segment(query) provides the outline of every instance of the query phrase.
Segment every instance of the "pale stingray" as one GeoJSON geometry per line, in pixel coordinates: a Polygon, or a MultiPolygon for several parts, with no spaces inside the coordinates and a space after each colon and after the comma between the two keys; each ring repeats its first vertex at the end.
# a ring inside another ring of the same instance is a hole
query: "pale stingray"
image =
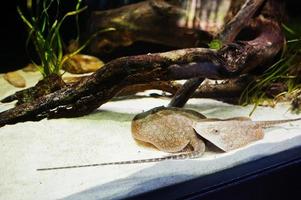
{"type": "Polygon", "coordinates": [[[248,120],[229,120],[225,121],[204,121],[195,123],[194,128],[198,135],[199,135],[213,144],[222,150],[226,152],[245,146],[253,142],[260,140],[264,137],[264,129],[265,125],[263,122],[259,122],[248,120]]]}

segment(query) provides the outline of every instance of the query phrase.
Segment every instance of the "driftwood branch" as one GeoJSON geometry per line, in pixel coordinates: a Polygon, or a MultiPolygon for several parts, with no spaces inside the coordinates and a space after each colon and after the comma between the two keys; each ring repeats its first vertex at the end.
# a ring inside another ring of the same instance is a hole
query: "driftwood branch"
{"type": "Polygon", "coordinates": [[[202,77],[197,77],[195,78],[189,79],[189,80],[185,82],[183,86],[179,89],[170,102],[168,106],[169,107],[183,107],[189,99],[194,93],[199,86],[205,79],[202,77]]]}
{"type": "MultiPolygon", "coordinates": [[[[117,31],[104,34],[95,39],[90,48],[92,53],[96,54],[112,50],[121,46],[128,46],[137,41],[143,41],[165,45],[178,48],[205,47],[215,33],[205,29],[200,29],[200,27],[191,27],[184,25],[180,25],[179,22],[182,19],[187,19],[189,14],[181,4],[177,1],[150,0],[152,1],[145,1],[115,9],[104,11],[94,11],[91,16],[89,25],[90,33],[95,33],[96,31],[110,27],[114,27],[117,31]]],[[[206,19],[196,18],[194,20],[194,24],[207,23],[206,19]]],[[[212,13],[208,9],[207,14],[221,15],[221,13],[212,13]]],[[[216,31],[219,28],[215,27],[216,31]]]]}
{"type": "MultiPolygon", "coordinates": [[[[245,24],[249,24],[254,14],[259,8],[264,1],[265,0],[247,0],[240,10],[239,11],[225,26],[222,31],[218,34],[218,38],[222,44],[228,44],[234,41],[235,38],[243,28],[245,24]]],[[[194,78],[187,81],[183,86],[174,96],[169,104],[169,107],[183,107],[191,96],[192,96],[194,92],[199,86],[203,81],[205,79],[198,77],[200,78],[194,78]]]]}
{"type": "MultiPolygon", "coordinates": [[[[231,102],[237,104],[241,95],[244,90],[249,84],[255,80],[255,76],[245,75],[247,76],[240,76],[239,78],[235,78],[216,82],[218,81],[207,80],[203,82],[201,86],[197,88],[191,97],[196,98],[210,98],[227,102],[231,102]]],[[[141,92],[148,90],[155,89],[170,93],[170,96],[174,96],[177,92],[183,85],[177,82],[173,81],[157,81],[148,83],[140,84],[136,84],[126,87],[116,94],[117,99],[125,97],[129,98],[129,96],[141,92]]]]}
{"type": "Polygon", "coordinates": [[[170,93],[172,95],[176,93],[181,86],[182,85],[173,81],[153,81],[155,82],[151,82],[142,84],[136,84],[126,87],[119,92],[118,92],[116,96],[126,96],[133,95],[139,92],[143,92],[147,90],[155,89],[170,93]]]}
{"type": "Polygon", "coordinates": [[[278,23],[274,21],[260,17],[253,21],[250,26],[258,35],[255,39],[248,41],[243,41],[227,45],[221,49],[217,51],[201,48],[195,48],[178,50],[169,52],[126,57],[117,59],[110,62],[93,74],[77,84],[70,87],[64,88],[48,95],[41,97],[30,103],[25,103],[4,112],[0,113],[0,126],[30,120],[39,120],[43,118],[53,118],[81,116],[90,113],[101,105],[108,101],[124,88],[130,85],[137,84],[141,84],[154,81],[162,81],[188,79],[196,77],[215,79],[225,79],[238,77],[239,75],[247,73],[251,70],[265,63],[276,55],[282,47],[284,39],[278,23]]]}

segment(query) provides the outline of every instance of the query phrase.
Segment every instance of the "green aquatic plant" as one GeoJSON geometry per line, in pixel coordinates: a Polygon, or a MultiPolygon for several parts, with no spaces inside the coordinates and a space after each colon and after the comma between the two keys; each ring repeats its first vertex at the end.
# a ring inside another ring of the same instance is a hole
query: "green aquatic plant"
{"type": "Polygon", "coordinates": [[[60,13],[60,0],[36,0],[33,4],[32,0],[27,0],[27,9],[25,13],[19,6],[17,9],[19,16],[26,25],[28,29],[28,37],[26,43],[27,49],[32,44],[37,55],[37,59],[35,62],[32,58],[32,63],[37,66],[43,77],[35,86],[19,91],[1,100],[3,102],[9,102],[17,100],[17,104],[19,104],[31,102],[36,99],[65,87],[66,83],[62,79],[61,69],[65,62],[73,56],[77,54],[85,48],[90,42],[90,41],[101,33],[116,30],[112,28],[102,29],[91,35],[82,45],[77,47],[70,52],[64,52],[64,45],[60,30],[65,20],[71,16],[75,16],[77,35],[75,42],[79,44],[79,31],[78,14],[79,14],[88,8],[82,5],[82,0],[75,0],[76,5],[74,10],[63,14],[60,13]]]}
{"type": "MultiPolygon", "coordinates": [[[[26,16],[19,6],[17,8],[18,14],[27,27],[29,32],[27,42],[26,40],[26,45],[28,48],[30,41],[31,41],[38,56],[38,62],[32,61],[39,69],[43,76],[46,77],[52,74],[60,74],[60,70],[63,64],[67,59],[64,55],[63,46],[63,42],[60,30],[61,26],[68,16],[75,16],[84,11],[88,7],[84,6],[84,7],[81,6],[82,2],[81,0],[77,0],[76,6],[74,11],[67,12],[63,17],[59,18],[60,16],[59,10],[60,4],[60,0],[42,0],[44,1],[36,0],[34,6],[35,8],[33,12],[33,4],[30,0],[27,2],[28,10],[28,16],[26,16]],[[54,18],[50,15],[50,10],[52,10],[55,9],[55,13],[54,18]]],[[[84,46],[70,54],[75,54],[82,50],[84,46]]]]}
{"type": "Polygon", "coordinates": [[[44,1],[36,0],[34,5],[32,0],[28,0],[27,3],[28,12],[28,16],[26,16],[19,6],[17,8],[18,14],[27,27],[29,32],[27,42],[26,40],[26,45],[28,48],[30,41],[31,41],[38,56],[38,62],[32,61],[38,67],[44,78],[52,74],[60,75],[60,70],[65,62],[71,57],[83,50],[89,43],[96,36],[101,33],[116,30],[112,28],[103,29],[91,35],[88,40],[72,52],[64,55],[64,49],[63,40],[60,31],[62,25],[67,18],[71,16],[75,16],[77,36],[75,40],[76,43],[79,43],[79,22],[78,15],[82,12],[87,9],[87,6],[82,6],[82,0],[76,0],[76,4],[74,10],[68,12],[61,16],[60,9],[60,0],[42,0],[44,1]],[[51,13],[55,10],[55,14],[51,13]],[[33,12],[33,7],[35,8],[33,12]]]}
{"type": "Polygon", "coordinates": [[[208,45],[210,49],[213,49],[218,50],[222,48],[223,44],[221,40],[217,39],[213,39],[208,45]]]}
{"type": "Polygon", "coordinates": [[[243,92],[240,99],[241,104],[246,105],[251,104],[255,104],[250,114],[251,115],[255,110],[258,105],[266,104],[274,106],[279,100],[290,100],[294,99],[297,95],[301,93],[301,30],[293,30],[286,25],[283,25],[283,28],[286,34],[287,41],[280,58],[261,75],[257,76],[254,81],[249,84],[243,92]]]}

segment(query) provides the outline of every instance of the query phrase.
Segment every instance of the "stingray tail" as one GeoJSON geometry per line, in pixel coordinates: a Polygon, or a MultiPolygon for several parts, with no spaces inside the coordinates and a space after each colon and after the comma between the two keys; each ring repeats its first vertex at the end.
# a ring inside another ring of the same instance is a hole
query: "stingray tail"
{"type": "Polygon", "coordinates": [[[296,118],[294,119],[290,119],[280,120],[264,121],[260,121],[256,122],[255,120],[255,123],[259,125],[263,128],[267,128],[272,126],[275,125],[285,123],[293,122],[301,120],[301,118],[296,118]]]}
{"type": "Polygon", "coordinates": [[[142,159],[126,161],[109,162],[105,163],[101,163],[82,165],[75,165],[58,167],[42,168],[37,169],[37,171],[47,171],[52,170],[69,169],[80,168],[93,167],[109,165],[118,165],[131,164],[146,163],[163,161],[168,160],[175,160],[190,159],[198,157],[202,154],[199,152],[193,151],[195,152],[183,153],[172,155],[161,157],[146,159],[142,159]]]}

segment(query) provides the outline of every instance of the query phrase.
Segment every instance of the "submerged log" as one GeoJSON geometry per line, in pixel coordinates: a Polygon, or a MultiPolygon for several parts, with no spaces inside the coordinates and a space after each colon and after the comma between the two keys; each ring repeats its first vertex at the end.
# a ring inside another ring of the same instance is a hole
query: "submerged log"
{"type": "MultiPolygon", "coordinates": [[[[247,0],[245,3],[236,15],[229,21],[218,35],[218,39],[220,43],[224,44],[228,44],[234,41],[234,40],[244,27],[245,24],[249,24],[252,19],[253,16],[258,9],[263,4],[264,0],[247,0]]],[[[171,107],[183,107],[191,96],[192,96],[194,92],[204,80],[204,78],[200,77],[196,78],[194,78],[187,81],[178,91],[174,96],[168,106],[171,107]]]]}
{"type": "MultiPolygon", "coordinates": [[[[245,88],[253,81],[255,77],[251,76],[241,76],[240,78],[234,79],[225,80],[218,83],[216,81],[208,80],[204,81],[201,86],[197,88],[194,92],[191,97],[194,98],[209,98],[231,103],[234,104],[238,104],[241,95],[245,88]]],[[[178,90],[182,87],[182,84],[178,83],[174,81],[157,81],[141,84],[136,84],[126,87],[117,93],[116,97],[119,99],[125,97],[129,98],[129,96],[141,92],[148,90],[157,89],[168,93],[170,94],[164,94],[164,96],[172,96],[176,94],[178,90]]]]}
{"type": "Polygon", "coordinates": [[[284,38],[279,23],[273,20],[267,19],[262,16],[254,19],[249,28],[255,31],[258,35],[255,39],[248,41],[241,41],[226,45],[218,51],[209,49],[199,48],[194,48],[178,50],[168,52],[126,57],[117,59],[110,62],[90,76],[78,83],[41,97],[30,103],[25,103],[4,112],[0,113],[0,126],[31,120],[39,120],[43,118],[53,118],[81,116],[90,113],[101,105],[108,101],[124,88],[130,85],[147,83],[154,81],[162,81],[188,79],[196,77],[200,77],[214,79],[223,79],[234,78],[247,73],[256,67],[263,65],[277,54],[283,46],[284,38]]]}
{"type": "Polygon", "coordinates": [[[17,105],[19,105],[25,103],[29,103],[42,96],[49,94],[62,88],[66,87],[66,83],[62,80],[61,76],[54,74],[52,74],[47,77],[44,78],[38,82],[35,86],[19,91],[18,91],[11,95],[6,97],[0,101],[3,103],[6,103],[14,101],[17,101],[17,105]]]}
{"type": "MultiPolygon", "coordinates": [[[[162,0],[149,0],[115,9],[103,11],[94,11],[90,17],[89,32],[94,33],[99,30],[112,27],[117,31],[101,35],[95,39],[90,48],[92,53],[96,54],[112,50],[120,46],[128,46],[137,41],[142,41],[160,44],[178,48],[202,47],[206,47],[213,37],[226,22],[229,7],[229,0],[202,0],[199,7],[189,8],[185,8],[184,2],[190,2],[192,1],[162,0]],[[195,16],[191,16],[191,9],[194,9],[195,16]]],[[[235,8],[243,3],[243,0],[236,0],[235,8]]]]}

